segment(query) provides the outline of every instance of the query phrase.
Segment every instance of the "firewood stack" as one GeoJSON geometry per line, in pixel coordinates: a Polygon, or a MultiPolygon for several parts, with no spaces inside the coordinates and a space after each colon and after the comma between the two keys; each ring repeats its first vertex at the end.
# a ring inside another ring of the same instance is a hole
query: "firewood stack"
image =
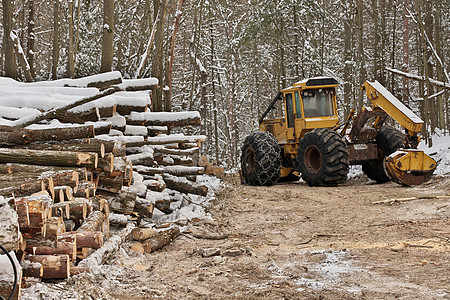
{"type": "Polygon", "coordinates": [[[155,207],[165,213],[171,213],[175,208],[170,203],[178,201],[187,194],[207,195],[207,186],[196,183],[196,177],[206,173],[219,175],[224,169],[208,163],[206,157],[199,156],[200,144],[207,137],[199,135],[170,134],[183,128],[201,125],[199,112],[150,112],[150,89],[157,84],[157,79],[123,80],[119,72],[112,72],[79,79],[66,79],[49,82],[22,84],[6,78],[0,78],[0,89],[5,90],[5,96],[0,96],[0,199],[4,198],[18,215],[17,222],[4,231],[0,215],[0,244],[10,243],[9,250],[14,251],[23,268],[23,276],[47,279],[66,278],[87,269],[77,264],[99,248],[110,236],[109,226],[126,227],[127,223],[145,218],[151,220],[155,207]],[[5,83],[14,89],[14,94],[8,94],[5,83]]]}

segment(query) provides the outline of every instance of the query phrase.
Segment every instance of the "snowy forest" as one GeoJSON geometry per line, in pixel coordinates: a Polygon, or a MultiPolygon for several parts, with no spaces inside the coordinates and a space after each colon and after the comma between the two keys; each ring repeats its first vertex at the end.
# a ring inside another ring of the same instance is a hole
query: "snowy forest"
{"type": "Polygon", "coordinates": [[[199,110],[203,124],[196,133],[207,135],[209,141],[204,144],[204,151],[209,157],[231,169],[238,167],[241,143],[250,132],[257,129],[259,117],[279,90],[305,78],[317,76],[330,76],[338,80],[340,86],[338,98],[341,119],[354,107],[358,109],[367,102],[359,86],[366,80],[377,80],[422,117],[426,124],[425,139],[432,145],[432,134],[448,134],[450,121],[449,93],[450,13],[450,0],[238,0],[234,1],[212,0],[187,1],[181,0],[2,0],[0,75],[23,81],[40,81],[64,78],[76,78],[113,70],[120,71],[124,78],[158,78],[160,85],[152,91],[152,111],[199,110]]]}

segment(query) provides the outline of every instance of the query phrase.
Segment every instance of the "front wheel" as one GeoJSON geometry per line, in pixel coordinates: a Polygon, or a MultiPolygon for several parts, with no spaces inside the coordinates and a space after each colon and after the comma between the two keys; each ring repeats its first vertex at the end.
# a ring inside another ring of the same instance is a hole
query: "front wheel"
{"type": "Polygon", "coordinates": [[[304,138],[300,142],[297,152],[297,160],[303,180],[310,186],[334,186],[345,181],[349,170],[348,152],[344,141],[338,133],[328,128],[317,128],[305,134],[304,138]]]}
{"type": "Polygon", "coordinates": [[[258,186],[269,186],[275,184],[280,177],[281,161],[281,149],[272,133],[256,131],[252,133],[245,139],[241,155],[241,168],[245,183],[248,184],[258,186]]]}

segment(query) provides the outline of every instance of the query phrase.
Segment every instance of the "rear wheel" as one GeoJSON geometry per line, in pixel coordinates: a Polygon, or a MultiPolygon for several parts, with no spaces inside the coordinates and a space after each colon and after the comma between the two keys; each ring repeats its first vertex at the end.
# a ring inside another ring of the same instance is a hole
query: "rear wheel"
{"type": "Polygon", "coordinates": [[[362,164],[362,169],[369,179],[376,181],[378,183],[382,183],[387,182],[391,180],[387,174],[384,168],[384,161],[385,157],[393,153],[398,149],[403,147],[404,142],[405,138],[403,134],[399,131],[389,126],[384,125],[380,129],[375,139],[378,146],[379,151],[378,160],[369,161],[369,162],[362,164]]]}
{"type": "Polygon", "coordinates": [[[275,184],[280,177],[281,159],[281,149],[273,135],[267,132],[254,132],[247,137],[242,148],[241,161],[241,170],[246,184],[261,186],[269,186],[275,184]]]}
{"type": "Polygon", "coordinates": [[[349,167],[348,152],[344,141],[340,135],[331,129],[323,128],[319,128],[307,133],[301,141],[297,150],[298,154],[297,158],[302,178],[309,186],[334,186],[345,181],[348,173],[349,167]]]}

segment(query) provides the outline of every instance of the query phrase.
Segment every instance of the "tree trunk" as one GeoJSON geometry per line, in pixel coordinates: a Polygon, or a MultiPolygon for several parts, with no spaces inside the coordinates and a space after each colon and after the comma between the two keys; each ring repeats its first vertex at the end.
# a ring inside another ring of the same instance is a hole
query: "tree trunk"
{"type": "Polygon", "coordinates": [[[27,31],[28,37],[27,50],[27,58],[30,68],[30,73],[33,80],[36,76],[36,70],[34,65],[35,63],[35,53],[34,55],[35,47],[35,35],[34,31],[35,25],[35,1],[33,0],[28,0],[28,26],[27,31]]]}
{"type": "Polygon", "coordinates": [[[101,73],[112,71],[113,49],[114,25],[114,0],[104,0],[104,7],[103,30],[102,54],[101,65],[101,73]]]}
{"type": "Polygon", "coordinates": [[[55,80],[57,79],[57,72],[59,56],[59,8],[60,2],[58,1],[54,1],[53,10],[53,40],[52,61],[52,79],[55,80]]]}
{"type": "Polygon", "coordinates": [[[172,109],[172,82],[173,64],[175,57],[175,43],[176,35],[182,14],[181,10],[184,0],[179,0],[177,10],[175,14],[175,21],[170,42],[170,47],[168,63],[169,63],[168,68],[168,76],[167,81],[169,89],[168,90],[165,101],[165,111],[169,113],[172,109]]]}
{"type": "Polygon", "coordinates": [[[170,229],[165,231],[159,232],[155,235],[151,237],[144,242],[142,244],[144,248],[145,253],[149,254],[163,248],[163,247],[167,245],[172,241],[178,236],[180,235],[180,231],[179,228],[172,228],[170,229]]]}
{"type": "Polygon", "coordinates": [[[74,31],[74,18],[73,20],[74,14],[74,4],[73,0],[69,0],[68,3],[68,35],[68,50],[67,73],[67,77],[70,78],[74,78],[75,74],[74,73],[74,31]]]}
{"type": "Polygon", "coordinates": [[[37,262],[41,264],[43,268],[43,274],[42,278],[47,279],[64,279],[70,277],[70,260],[68,255],[39,255],[37,256],[32,256],[28,257],[28,260],[33,263],[37,262]]]}
{"type": "MultiPolygon", "coordinates": [[[[406,73],[409,71],[409,14],[408,10],[410,9],[409,6],[410,0],[404,0],[403,7],[403,37],[402,35],[403,43],[403,58],[402,71],[406,73]]],[[[407,77],[403,77],[402,86],[403,94],[402,99],[404,103],[409,104],[409,80],[407,77]]]]}
{"type": "Polygon", "coordinates": [[[10,78],[17,79],[18,75],[17,72],[17,68],[15,60],[13,43],[10,37],[10,35],[13,29],[13,24],[12,7],[11,0],[2,0],[3,8],[3,46],[5,65],[5,76],[10,78]]]}
{"type": "MultiPolygon", "coordinates": [[[[166,0],[161,0],[161,4],[159,8],[159,17],[156,33],[155,47],[156,51],[154,58],[152,62],[152,77],[158,78],[159,82],[162,83],[163,71],[163,51],[164,43],[163,45],[164,29],[164,25],[166,14],[166,0]]],[[[161,87],[157,87],[152,89],[152,110],[156,112],[162,111],[162,91],[161,87]]],[[[155,1],[159,3],[159,0],[155,1]]]]}

